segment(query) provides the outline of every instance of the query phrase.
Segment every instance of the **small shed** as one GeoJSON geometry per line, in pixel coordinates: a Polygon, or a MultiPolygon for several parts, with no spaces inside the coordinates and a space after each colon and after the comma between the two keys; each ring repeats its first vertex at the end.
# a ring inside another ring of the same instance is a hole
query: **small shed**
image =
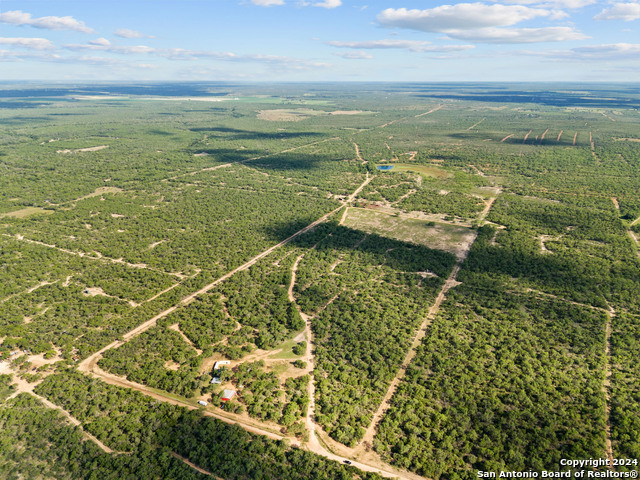
{"type": "Polygon", "coordinates": [[[213,377],[210,383],[213,384],[221,384],[222,382],[220,378],[221,377],[213,377]]]}
{"type": "Polygon", "coordinates": [[[217,370],[226,365],[230,365],[231,362],[229,361],[216,361],[214,364],[214,370],[217,370]]]}
{"type": "Polygon", "coordinates": [[[234,390],[226,389],[222,392],[221,400],[226,402],[227,401],[231,400],[235,395],[236,393],[234,390]]]}
{"type": "Polygon", "coordinates": [[[208,404],[209,403],[203,400],[199,400],[201,401],[198,401],[198,405],[199,404],[206,407],[208,404]]]}

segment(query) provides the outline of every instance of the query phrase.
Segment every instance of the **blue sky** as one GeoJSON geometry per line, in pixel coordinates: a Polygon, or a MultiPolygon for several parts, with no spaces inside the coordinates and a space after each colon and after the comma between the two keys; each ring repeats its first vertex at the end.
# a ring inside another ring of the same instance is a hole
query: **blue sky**
{"type": "Polygon", "coordinates": [[[640,72],[640,0],[488,0],[484,1],[376,0],[127,0],[0,0],[0,80],[84,81],[121,80],[372,81],[638,81],[640,72]]]}

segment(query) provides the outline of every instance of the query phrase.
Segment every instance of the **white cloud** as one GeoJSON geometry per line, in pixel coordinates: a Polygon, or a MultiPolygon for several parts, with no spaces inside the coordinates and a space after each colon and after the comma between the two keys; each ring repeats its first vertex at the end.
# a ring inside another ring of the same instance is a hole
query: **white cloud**
{"type": "MultiPolygon", "coordinates": [[[[523,51],[518,54],[541,57],[564,62],[581,62],[592,61],[602,63],[621,61],[628,63],[631,62],[640,63],[640,44],[616,43],[618,44],[612,44],[590,45],[582,47],[576,47],[569,50],[542,51],[523,51]]],[[[631,68],[639,68],[635,66],[631,68]]]]}
{"type": "Polygon", "coordinates": [[[451,30],[445,33],[450,37],[468,41],[474,41],[484,43],[503,43],[507,44],[524,43],[558,42],[565,41],[581,40],[591,38],[569,27],[518,28],[510,29],[489,27],[485,28],[472,30],[451,30]]]}
{"type": "Polygon", "coordinates": [[[285,4],[284,0],[251,0],[251,2],[255,5],[266,7],[283,5],[285,4]]]}
{"type": "Polygon", "coordinates": [[[597,0],[556,0],[552,3],[560,8],[577,9],[583,8],[583,7],[597,3],[597,0]]]}
{"type": "Polygon", "coordinates": [[[333,55],[339,56],[346,59],[371,59],[375,58],[371,55],[363,51],[354,51],[352,52],[334,52],[333,55]]]}
{"type": "Polygon", "coordinates": [[[115,67],[129,69],[139,69],[146,70],[159,68],[158,66],[150,64],[134,63],[112,58],[95,56],[64,56],[51,52],[19,52],[4,50],[0,50],[0,61],[5,62],[37,61],[49,63],[75,64],[86,65],[103,66],[113,68],[115,67]]]}
{"type": "Polygon", "coordinates": [[[11,50],[0,50],[0,61],[7,62],[17,62],[25,60],[46,61],[59,57],[57,54],[49,52],[19,52],[11,50]]]}
{"type": "Polygon", "coordinates": [[[531,5],[535,4],[542,8],[557,8],[578,9],[598,2],[596,0],[499,0],[499,3],[506,4],[527,5],[531,5]]]}
{"type": "Polygon", "coordinates": [[[341,41],[331,41],[327,44],[340,48],[367,49],[404,49],[416,52],[446,52],[472,49],[474,45],[449,45],[437,46],[431,45],[431,42],[425,41],[390,39],[382,39],[384,40],[364,41],[353,41],[349,42],[341,41]]]}
{"type": "Polygon", "coordinates": [[[495,4],[489,5],[481,3],[462,3],[454,5],[442,5],[433,9],[421,10],[408,10],[404,8],[396,9],[389,8],[381,12],[376,18],[381,25],[388,27],[394,27],[417,30],[428,32],[442,32],[446,33],[450,30],[466,30],[489,27],[510,26],[525,20],[529,20],[538,17],[548,17],[552,14],[550,10],[537,8],[532,8],[521,5],[507,5],[495,4]]]}
{"type": "Polygon", "coordinates": [[[593,18],[596,20],[618,20],[631,21],[640,19],[640,3],[615,3],[612,7],[604,9],[604,10],[593,18]]]}
{"type": "Polygon", "coordinates": [[[160,67],[150,64],[146,64],[134,63],[108,57],[86,56],[72,56],[70,57],[61,57],[55,60],[61,63],[78,63],[108,66],[117,66],[140,69],[156,69],[160,67]]]}
{"type": "Polygon", "coordinates": [[[131,54],[142,54],[157,55],[170,60],[181,61],[194,61],[206,59],[211,60],[235,62],[252,62],[273,65],[277,65],[282,68],[295,69],[321,68],[329,66],[328,64],[283,56],[260,54],[237,54],[230,52],[202,51],[178,48],[160,49],[142,45],[138,46],[119,46],[110,44],[106,45],[94,41],[87,44],[71,44],[62,46],[66,49],[74,51],[97,51],[128,55],[131,54]]]}
{"type": "Polygon", "coordinates": [[[104,38],[100,38],[87,42],[92,45],[107,46],[111,45],[111,42],[108,40],[104,38]]]}
{"type": "Polygon", "coordinates": [[[316,7],[320,7],[328,9],[331,9],[336,8],[342,5],[342,1],[340,0],[324,0],[320,2],[313,3],[312,6],[316,7]]]}
{"type": "Polygon", "coordinates": [[[618,44],[608,44],[579,47],[572,49],[575,54],[582,59],[603,60],[634,60],[638,61],[640,58],[640,44],[616,43],[618,44]]]}
{"type": "Polygon", "coordinates": [[[18,10],[10,11],[4,13],[0,13],[0,22],[21,26],[31,26],[37,28],[55,30],[68,30],[77,31],[83,33],[93,33],[92,29],[86,26],[84,22],[77,20],[70,16],[61,17],[53,16],[49,16],[37,18],[33,18],[31,14],[18,10]]]}
{"type": "Polygon", "coordinates": [[[51,50],[55,48],[53,44],[50,40],[42,38],[15,38],[0,37],[0,45],[7,45],[11,46],[36,50],[51,50]]]}
{"type": "Polygon", "coordinates": [[[327,0],[317,1],[313,3],[305,0],[300,0],[297,5],[305,7],[307,6],[320,7],[330,9],[336,8],[342,5],[342,0],[327,0]]]}
{"type": "Polygon", "coordinates": [[[101,51],[122,54],[149,54],[159,52],[155,48],[143,45],[135,46],[122,46],[112,45],[107,39],[100,39],[89,42],[88,44],[69,44],[62,46],[66,49],[76,51],[90,50],[93,51],[101,51]]]}
{"type": "Polygon", "coordinates": [[[121,29],[116,30],[115,35],[122,38],[132,39],[143,38],[155,38],[154,36],[146,35],[136,30],[126,29],[123,28],[121,29]]]}
{"type": "Polygon", "coordinates": [[[565,12],[551,9],[533,8],[521,5],[484,4],[478,3],[462,3],[454,5],[443,5],[429,10],[386,9],[376,17],[381,26],[394,27],[445,34],[450,38],[487,43],[519,43],[552,42],[584,39],[588,37],[571,27],[511,28],[502,28],[512,26],[520,22],[541,17],[555,20],[566,16],[565,12]]]}
{"type": "Polygon", "coordinates": [[[329,41],[328,44],[335,47],[344,48],[378,49],[406,49],[414,51],[419,51],[426,46],[430,45],[432,42],[410,40],[382,39],[384,40],[364,41],[329,41]]]}

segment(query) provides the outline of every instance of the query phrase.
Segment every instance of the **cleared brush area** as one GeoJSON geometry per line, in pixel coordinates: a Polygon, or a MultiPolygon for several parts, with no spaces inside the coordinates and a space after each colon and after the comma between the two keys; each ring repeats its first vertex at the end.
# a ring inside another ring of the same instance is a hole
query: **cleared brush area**
{"type": "Polygon", "coordinates": [[[432,248],[446,251],[458,256],[467,250],[474,237],[474,232],[467,228],[417,219],[409,218],[382,213],[370,209],[350,208],[343,223],[345,226],[386,237],[417,244],[432,248]]]}

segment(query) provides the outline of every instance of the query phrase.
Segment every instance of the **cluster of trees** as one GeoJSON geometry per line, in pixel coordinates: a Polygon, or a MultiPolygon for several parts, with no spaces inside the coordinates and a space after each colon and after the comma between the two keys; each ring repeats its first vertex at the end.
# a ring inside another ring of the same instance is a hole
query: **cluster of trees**
{"type": "Polygon", "coordinates": [[[178,323],[180,329],[193,343],[198,348],[203,350],[222,340],[224,338],[234,332],[237,324],[234,320],[225,315],[219,294],[198,295],[188,306],[183,306],[179,308],[165,319],[160,322],[161,325],[169,325],[178,323]]]}
{"type": "Polygon", "coordinates": [[[348,445],[354,445],[362,436],[389,383],[399,368],[412,336],[426,314],[438,288],[455,263],[455,257],[447,253],[373,235],[365,237],[362,233],[343,227],[334,226],[333,231],[312,250],[307,251],[299,266],[295,292],[298,303],[308,314],[318,314],[313,320],[316,388],[316,420],[334,439],[348,445]],[[432,271],[439,276],[422,279],[417,272],[432,271]]]}
{"type": "Polygon", "coordinates": [[[611,339],[611,356],[612,376],[609,383],[612,393],[610,420],[612,424],[612,438],[616,458],[640,459],[640,380],[640,364],[638,360],[640,356],[640,315],[631,315],[625,312],[620,312],[613,320],[613,329],[611,339]]]}
{"type": "Polygon", "coordinates": [[[440,192],[441,189],[429,189],[424,186],[414,194],[407,197],[399,203],[399,207],[409,211],[420,211],[426,213],[440,213],[465,218],[469,218],[475,216],[483,209],[484,205],[481,199],[468,194],[452,191],[440,192]]]}
{"type": "Polygon", "coordinates": [[[264,360],[259,362],[243,363],[237,366],[234,372],[233,379],[237,386],[242,385],[242,401],[246,405],[247,411],[251,416],[265,420],[279,422],[282,416],[282,412],[284,407],[283,395],[280,389],[280,383],[277,375],[273,372],[266,372],[264,369],[264,360]]]}
{"type": "MultiPolygon", "coordinates": [[[[304,423],[295,423],[306,414],[309,402],[307,387],[309,380],[309,375],[287,378],[282,386],[276,372],[265,370],[265,362],[262,360],[257,362],[242,363],[232,370],[222,369],[215,372],[216,376],[221,378],[222,382],[231,381],[238,389],[239,396],[230,403],[230,408],[239,411],[243,411],[245,406],[248,414],[253,417],[282,424],[289,432],[298,435],[305,435],[304,423]]],[[[215,405],[222,405],[216,391],[211,398],[215,405]]]]}
{"type": "Polygon", "coordinates": [[[589,200],[560,202],[558,198],[530,198],[506,193],[498,199],[488,219],[506,228],[483,226],[457,279],[463,284],[450,291],[439,317],[435,320],[379,428],[374,447],[384,458],[431,478],[474,478],[474,470],[540,470],[558,467],[560,458],[595,458],[605,456],[605,398],[602,392],[605,375],[605,327],[610,306],[614,308],[612,342],[611,417],[614,457],[637,455],[638,372],[632,360],[636,347],[640,261],[612,204],[589,200]]]}
{"type": "Polygon", "coordinates": [[[185,343],[178,332],[160,326],[156,326],[137,336],[119,348],[107,350],[99,362],[99,366],[105,370],[118,375],[126,376],[129,380],[188,397],[199,394],[201,388],[207,386],[203,383],[211,378],[201,378],[199,371],[202,359],[194,349],[185,343]],[[177,366],[174,370],[170,362],[177,366]]]}
{"type": "Polygon", "coordinates": [[[477,195],[472,193],[476,187],[488,184],[486,179],[477,175],[472,175],[458,170],[452,172],[448,178],[435,178],[426,175],[376,171],[377,177],[359,194],[359,198],[370,201],[379,201],[388,202],[406,211],[418,211],[426,213],[440,213],[465,218],[473,217],[483,209],[484,203],[477,195]]]}
{"type": "Polygon", "coordinates": [[[277,175],[312,189],[327,192],[336,195],[350,195],[364,179],[366,170],[356,158],[352,142],[341,139],[335,138],[331,140],[300,148],[294,151],[260,158],[247,162],[248,166],[253,167],[270,175],[277,175]]]}
{"type": "Polygon", "coordinates": [[[383,175],[378,169],[377,175],[363,190],[358,197],[370,201],[386,201],[390,203],[394,203],[413,189],[417,189],[418,187],[415,176],[403,173],[395,173],[391,175],[383,175]]]}
{"type": "Polygon", "coordinates": [[[640,312],[640,285],[637,281],[640,276],[640,267],[635,248],[627,234],[625,227],[614,210],[582,207],[540,199],[523,198],[515,195],[503,195],[496,203],[489,216],[489,220],[505,226],[495,237],[496,246],[487,241],[477,241],[461,279],[467,270],[476,273],[489,272],[493,275],[499,275],[517,278],[533,287],[577,301],[607,309],[607,301],[636,313],[640,312]],[[540,242],[543,235],[549,236],[545,244],[546,252],[542,251],[540,242]]]}
{"type": "Polygon", "coordinates": [[[73,267],[78,265],[77,260],[73,257],[66,255],[59,251],[21,242],[13,238],[0,236],[0,285],[0,301],[4,300],[13,295],[19,294],[44,282],[51,282],[59,279],[72,272],[73,267]]]}
{"type": "MultiPolygon", "coordinates": [[[[168,449],[179,454],[205,469],[228,480],[238,480],[252,478],[305,480],[309,478],[353,480],[373,480],[382,478],[375,474],[362,472],[352,467],[328,460],[323,457],[295,448],[289,447],[283,442],[252,434],[238,426],[227,424],[210,417],[203,417],[197,410],[189,412],[183,408],[155,401],[137,392],[109,385],[72,371],[66,371],[57,375],[49,376],[36,388],[37,392],[68,411],[82,422],[84,428],[114,450],[132,452],[132,458],[155,451],[164,458],[168,449]]],[[[150,465],[162,465],[155,456],[148,455],[150,465]]],[[[160,473],[157,478],[190,478],[160,473]]],[[[134,478],[149,478],[143,475],[134,478]]]]}
{"type": "MultiPolygon", "coordinates": [[[[16,233],[70,250],[89,253],[95,251],[106,257],[123,259],[134,264],[143,263],[165,272],[181,272],[188,275],[205,269],[216,275],[241,264],[249,258],[312,222],[336,206],[335,201],[310,194],[298,195],[299,187],[282,191],[264,190],[258,185],[253,189],[255,171],[246,167],[238,167],[232,173],[245,188],[227,188],[224,179],[230,172],[220,174],[222,178],[221,185],[191,183],[187,185],[181,180],[132,186],[132,191],[87,198],[70,209],[59,208],[55,214],[22,220],[7,227],[10,233],[16,233]]],[[[261,176],[278,189],[288,183],[275,176],[261,176]]]]}
{"type": "Polygon", "coordinates": [[[285,408],[280,422],[287,427],[289,431],[299,435],[305,433],[305,428],[303,422],[295,423],[302,417],[306,416],[310,400],[308,393],[308,386],[310,379],[309,375],[304,375],[299,377],[288,377],[284,384],[287,401],[288,402],[285,408]]]}
{"type": "Polygon", "coordinates": [[[15,386],[11,385],[12,379],[12,375],[6,374],[0,374],[0,404],[9,396],[15,391],[15,386]]]}
{"type": "Polygon", "coordinates": [[[551,298],[540,298],[534,294],[514,293],[511,288],[481,276],[477,281],[468,275],[467,280],[449,294],[441,312],[430,328],[425,339],[392,401],[392,405],[381,423],[375,441],[375,448],[383,457],[402,467],[432,478],[475,478],[474,470],[492,471],[509,470],[521,471],[559,468],[560,458],[600,458],[605,456],[605,401],[602,389],[606,359],[604,350],[606,313],[551,298]]]}
{"type": "Polygon", "coordinates": [[[84,439],[79,427],[71,426],[61,414],[44,406],[40,401],[27,394],[21,394],[8,403],[0,406],[0,472],[3,478],[10,480],[25,478],[53,478],[59,480],[72,480],[115,479],[132,480],[147,478],[185,480],[204,480],[210,477],[193,469],[173,456],[168,448],[157,445],[143,445],[125,455],[106,454],[92,442],[84,439]]]}
{"type": "Polygon", "coordinates": [[[291,278],[290,263],[293,259],[289,257],[277,266],[268,261],[259,262],[247,270],[239,272],[219,286],[219,290],[224,298],[224,303],[230,316],[240,324],[246,327],[251,327],[252,331],[250,335],[240,335],[238,341],[250,342],[262,349],[270,349],[290,338],[297,332],[304,328],[304,322],[293,304],[289,301],[287,292],[291,278]]]}

